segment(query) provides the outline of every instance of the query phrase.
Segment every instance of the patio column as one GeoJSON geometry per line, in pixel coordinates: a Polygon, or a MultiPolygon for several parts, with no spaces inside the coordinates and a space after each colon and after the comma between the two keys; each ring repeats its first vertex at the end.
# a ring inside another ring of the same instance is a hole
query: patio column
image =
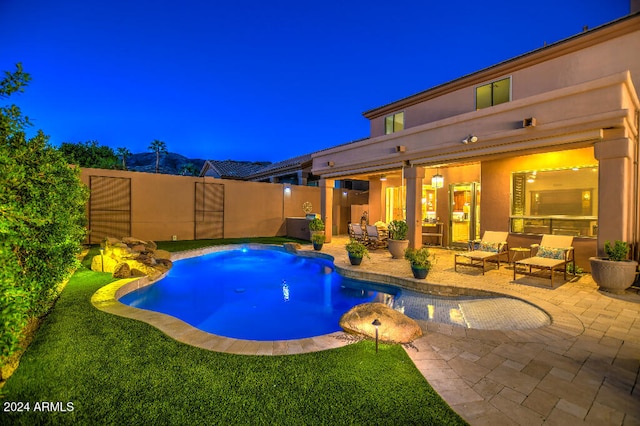
{"type": "Polygon", "coordinates": [[[404,170],[404,175],[406,182],[406,219],[408,230],[409,247],[416,249],[422,247],[422,207],[421,203],[422,195],[422,181],[425,175],[425,171],[423,167],[411,167],[404,170]]]}
{"type": "Polygon", "coordinates": [[[326,244],[331,242],[333,222],[332,218],[333,212],[333,190],[335,183],[335,179],[322,179],[319,181],[321,206],[321,218],[325,224],[325,228],[326,244]]]}
{"type": "Polygon", "coordinates": [[[384,214],[384,200],[383,196],[384,192],[383,186],[383,182],[374,177],[369,180],[369,223],[373,225],[376,221],[385,221],[384,214]]]}
{"type": "Polygon", "coordinates": [[[622,240],[631,243],[633,232],[633,202],[634,198],[633,189],[633,156],[634,150],[633,141],[628,138],[619,138],[621,139],[606,140],[595,144],[595,158],[599,161],[598,196],[598,254],[602,255],[605,240],[606,241],[622,240]]]}

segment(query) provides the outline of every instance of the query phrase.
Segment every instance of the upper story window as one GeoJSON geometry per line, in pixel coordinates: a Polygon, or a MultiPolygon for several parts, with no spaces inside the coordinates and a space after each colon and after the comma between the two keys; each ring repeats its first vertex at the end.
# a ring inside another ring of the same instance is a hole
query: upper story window
{"type": "Polygon", "coordinates": [[[476,88],[476,110],[500,104],[511,100],[510,92],[511,90],[511,78],[509,77],[484,85],[480,86],[476,88]]]}
{"type": "Polygon", "coordinates": [[[404,129],[404,112],[400,112],[385,117],[385,134],[389,134],[400,131],[404,129]]]}

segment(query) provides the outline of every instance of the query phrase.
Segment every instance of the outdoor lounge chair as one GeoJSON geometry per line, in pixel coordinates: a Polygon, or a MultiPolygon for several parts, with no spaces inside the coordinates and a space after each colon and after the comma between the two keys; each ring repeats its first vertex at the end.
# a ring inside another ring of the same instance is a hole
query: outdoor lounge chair
{"type": "Polygon", "coordinates": [[[387,245],[387,239],[379,232],[378,228],[374,225],[366,225],[367,245],[374,249],[388,246],[387,245]]]}
{"type": "Polygon", "coordinates": [[[505,255],[508,263],[509,255],[507,240],[508,232],[485,231],[482,240],[477,244],[470,244],[470,251],[458,253],[454,255],[454,271],[457,271],[457,265],[477,267],[481,267],[484,276],[485,266],[488,261],[496,262],[498,270],[500,266],[500,258],[505,255]],[[462,258],[467,260],[461,262],[462,258]]]}
{"type": "Polygon", "coordinates": [[[575,277],[575,264],[574,251],[572,246],[573,240],[573,236],[557,235],[544,234],[540,244],[531,245],[533,256],[514,262],[514,281],[516,278],[517,266],[528,266],[529,270],[528,274],[532,275],[532,268],[543,270],[550,270],[551,287],[553,287],[553,279],[554,271],[563,271],[565,282],[567,279],[567,264],[573,263],[573,274],[575,277]]]}
{"type": "Polygon", "coordinates": [[[360,224],[356,224],[350,223],[352,224],[348,224],[349,232],[350,237],[353,239],[362,243],[366,243],[366,237],[360,224]]]}

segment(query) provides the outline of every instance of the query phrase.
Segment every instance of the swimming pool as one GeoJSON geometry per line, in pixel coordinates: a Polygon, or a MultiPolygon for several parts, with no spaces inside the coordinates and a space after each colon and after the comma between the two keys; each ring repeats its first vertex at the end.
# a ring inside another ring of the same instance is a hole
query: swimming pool
{"type": "Polygon", "coordinates": [[[348,310],[361,303],[378,302],[384,303],[417,320],[429,321],[480,329],[518,329],[539,327],[550,323],[549,317],[541,310],[520,300],[503,297],[465,297],[447,298],[427,295],[391,286],[350,279],[336,273],[332,262],[327,259],[294,255],[278,249],[258,249],[242,247],[175,262],[169,274],[162,280],[124,295],[118,301],[130,306],[163,313],[176,317],[201,330],[221,336],[240,339],[261,341],[298,339],[328,334],[340,330],[339,319],[348,310]],[[507,317],[493,318],[496,312],[510,312],[507,317]]]}

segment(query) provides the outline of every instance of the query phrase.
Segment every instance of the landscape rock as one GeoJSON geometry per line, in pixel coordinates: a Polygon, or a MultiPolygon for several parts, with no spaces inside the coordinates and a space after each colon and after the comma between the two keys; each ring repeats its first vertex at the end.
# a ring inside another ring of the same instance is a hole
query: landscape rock
{"type": "Polygon", "coordinates": [[[295,253],[298,251],[297,250],[301,249],[301,245],[298,243],[284,243],[283,246],[286,252],[291,253],[295,253]]]}
{"type": "Polygon", "coordinates": [[[168,261],[171,257],[171,253],[165,250],[163,250],[159,249],[161,250],[156,250],[153,252],[153,256],[157,259],[168,259],[168,261]]]}
{"type": "Polygon", "coordinates": [[[408,343],[423,335],[421,328],[416,321],[382,303],[365,303],[354,307],[343,315],[340,320],[339,324],[346,332],[350,333],[363,335],[371,338],[375,338],[375,328],[372,324],[375,319],[378,319],[381,324],[378,329],[378,337],[380,341],[394,343],[408,343]]]}
{"type": "Polygon", "coordinates": [[[121,262],[116,265],[113,272],[113,277],[116,278],[129,278],[131,275],[131,269],[129,265],[125,262],[121,262]]]}
{"type": "Polygon", "coordinates": [[[151,241],[146,241],[133,237],[126,237],[121,240],[109,237],[103,240],[102,247],[102,253],[93,257],[91,264],[91,270],[99,272],[111,272],[115,278],[127,278],[133,276],[148,276],[154,280],[166,272],[172,267],[171,256],[170,252],[163,250],[157,250],[157,245],[151,241]]]}

